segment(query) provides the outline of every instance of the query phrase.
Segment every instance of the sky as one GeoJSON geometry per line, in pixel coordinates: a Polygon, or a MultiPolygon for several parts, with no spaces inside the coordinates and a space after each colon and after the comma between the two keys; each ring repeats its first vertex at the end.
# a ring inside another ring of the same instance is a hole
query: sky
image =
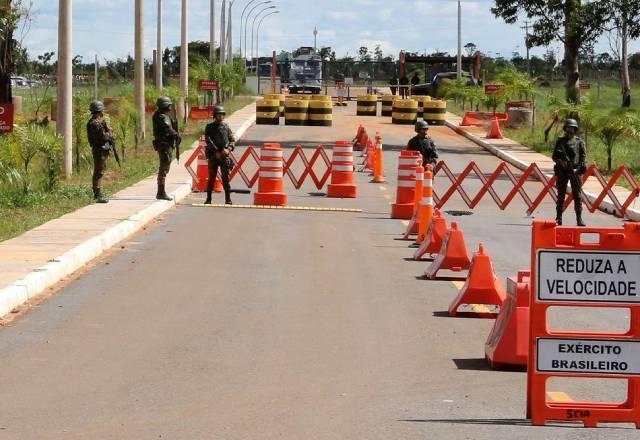
{"type": "MultiPolygon", "coordinates": [[[[454,53],[457,45],[457,0],[272,0],[280,12],[265,19],[260,32],[260,56],[266,56],[273,50],[290,50],[302,46],[313,46],[313,28],[318,30],[318,47],[331,46],[339,57],[347,54],[356,55],[360,46],[374,47],[379,44],[386,55],[390,54],[397,58],[401,48],[410,52],[432,52],[438,50],[454,53]]],[[[102,59],[112,60],[133,54],[134,0],[73,0],[73,55],[81,55],[87,63],[97,54],[102,59]]],[[[499,55],[510,58],[514,51],[525,55],[523,23],[508,25],[489,12],[494,0],[462,1],[463,17],[463,45],[471,41],[484,53],[494,56],[499,55]]],[[[54,0],[32,0],[33,4],[31,25],[23,40],[32,57],[45,52],[57,50],[58,1],[54,0]]],[[[189,40],[209,40],[209,0],[189,0],[189,40]]],[[[180,0],[163,0],[164,46],[177,46],[180,41],[180,0]]],[[[150,59],[156,42],[157,0],[145,0],[145,56],[150,59]]],[[[240,39],[240,14],[249,0],[236,0],[233,10],[234,22],[234,51],[239,51],[240,39]]],[[[608,43],[601,41],[596,48],[597,52],[608,51],[608,43]]],[[[550,47],[562,57],[562,46],[557,42],[550,47]]],[[[534,48],[532,54],[542,55],[548,48],[534,48]]],[[[640,51],[640,44],[633,42],[631,51],[640,51]]],[[[222,0],[217,0],[218,16],[222,0]]],[[[251,27],[249,26],[249,49],[251,27]]]]}

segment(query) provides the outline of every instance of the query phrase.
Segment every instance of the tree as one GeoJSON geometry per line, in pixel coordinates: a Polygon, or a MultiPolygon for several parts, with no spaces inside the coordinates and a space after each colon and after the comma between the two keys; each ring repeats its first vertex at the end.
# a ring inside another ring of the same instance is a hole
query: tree
{"type": "Polygon", "coordinates": [[[640,122],[637,115],[633,112],[626,110],[621,111],[619,110],[602,117],[596,121],[595,134],[601,140],[605,146],[607,151],[607,171],[611,173],[612,167],[612,156],[613,148],[618,141],[625,136],[637,136],[639,131],[640,122]]]}
{"type": "Polygon", "coordinates": [[[628,44],[630,39],[636,39],[640,37],[640,23],[637,18],[640,14],[640,2],[637,0],[609,0],[610,8],[610,30],[617,34],[616,40],[619,44],[619,60],[621,64],[621,69],[622,107],[631,107],[631,88],[629,72],[629,61],[628,44]]]}
{"type": "Polygon", "coordinates": [[[31,4],[22,0],[18,0],[8,1],[0,1],[0,103],[7,103],[12,101],[11,80],[10,81],[11,74],[14,69],[14,61],[16,54],[22,47],[21,41],[28,29],[30,8],[31,4]],[[21,34],[19,39],[15,39],[15,34],[21,22],[23,23],[21,34]]]}
{"type": "Polygon", "coordinates": [[[513,24],[524,14],[529,19],[534,20],[529,40],[532,46],[547,46],[555,40],[563,41],[565,55],[564,64],[566,83],[566,98],[568,102],[577,103],[579,99],[578,83],[580,78],[578,58],[580,48],[595,41],[601,33],[609,13],[609,1],[600,0],[582,3],[582,0],[560,0],[550,1],[528,0],[495,0],[495,6],[491,10],[494,15],[503,19],[506,23],[513,24]]]}
{"type": "Polygon", "coordinates": [[[361,48],[360,46],[358,53],[360,62],[366,62],[371,61],[371,56],[367,47],[363,46],[361,48]]]}
{"type": "Polygon", "coordinates": [[[467,53],[467,56],[471,57],[475,52],[476,52],[477,48],[476,44],[469,42],[464,47],[467,53]]]}
{"type": "Polygon", "coordinates": [[[380,62],[383,60],[384,56],[383,52],[380,45],[379,44],[375,46],[374,53],[375,61],[380,62]]]}

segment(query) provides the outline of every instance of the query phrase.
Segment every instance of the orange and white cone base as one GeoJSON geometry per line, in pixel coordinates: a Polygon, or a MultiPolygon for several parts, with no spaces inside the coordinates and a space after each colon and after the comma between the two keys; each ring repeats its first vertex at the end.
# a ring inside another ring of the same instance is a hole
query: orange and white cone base
{"type": "Polygon", "coordinates": [[[283,190],[283,173],[284,169],[283,152],[279,144],[264,144],[261,149],[259,177],[258,184],[258,191],[254,196],[254,204],[261,206],[286,206],[288,202],[288,196],[283,190]]]}
{"type": "Polygon", "coordinates": [[[354,162],[353,147],[349,142],[339,141],[333,146],[333,153],[331,169],[331,182],[328,186],[327,197],[334,198],[357,198],[357,187],[355,183],[353,174],[354,170],[354,162]]]}
{"type": "Polygon", "coordinates": [[[441,248],[440,252],[424,274],[427,279],[436,279],[437,273],[441,270],[449,270],[454,272],[458,272],[468,270],[471,264],[468,254],[462,230],[459,229],[456,222],[452,222],[451,227],[447,232],[441,248]]]}
{"type": "Polygon", "coordinates": [[[496,317],[498,313],[488,312],[475,312],[469,311],[459,312],[458,309],[462,304],[471,305],[480,305],[502,307],[506,297],[504,290],[493,268],[489,255],[485,252],[484,245],[480,243],[479,250],[473,257],[466,282],[459,292],[457,296],[451,304],[449,308],[449,316],[455,317],[459,316],[483,318],[488,318],[492,319],[496,317]]]}

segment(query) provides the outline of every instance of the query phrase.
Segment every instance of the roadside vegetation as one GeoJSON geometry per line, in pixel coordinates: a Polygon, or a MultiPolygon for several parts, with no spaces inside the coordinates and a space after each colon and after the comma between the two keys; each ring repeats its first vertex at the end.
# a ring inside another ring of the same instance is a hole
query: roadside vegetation
{"type": "MultiPolygon", "coordinates": [[[[11,238],[53,219],[87,205],[93,203],[91,180],[93,163],[90,147],[86,138],[86,124],[90,116],[88,109],[94,95],[94,87],[87,85],[74,87],[73,148],[74,171],[72,179],[65,180],[63,174],[63,143],[55,134],[55,123],[52,119],[52,106],[55,99],[55,88],[44,83],[32,88],[14,89],[14,94],[23,98],[23,111],[17,118],[14,132],[0,137],[0,241],[11,238]]],[[[105,194],[110,195],[156,173],[158,164],[157,155],[151,146],[152,132],[151,112],[146,114],[146,131],[144,139],[137,138],[137,116],[132,99],[133,89],[131,82],[103,82],[98,95],[113,103],[107,105],[107,118],[114,131],[122,165],[120,169],[112,155],[108,163],[108,169],[103,180],[105,194]]],[[[252,98],[236,94],[245,94],[238,71],[232,71],[222,78],[223,84],[232,84],[223,88],[227,98],[224,104],[229,115],[252,102],[252,98]]],[[[183,131],[182,151],[187,151],[203,130],[206,121],[188,121],[186,125],[180,124],[183,131]]],[[[162,94],[166,94],[176,101],[181,97],[180,89],[171,81],[168,87],[161,91],[148,84],[146,90],[146,100],[152,109],[157,98],[162,94]]],[[[191,77],[194,84],[200,79],[210,79],[213,75],[209,70],[195,69],[191,77]]],[[[193,86],[190,105],[204,104],[206,100],[193,86]]],[[[187,159],[183,155],[181,165],[187,159]]]]}
{"type": "MultiPolygon", "coordinates": [[[[442,89],[442,98],[449,100],[449,110],[462,116],[465,111],[476,110],[505,112],[505,104],[510,101],[530,101],[535,107],[534,126],[525,125],[517,129],[502,128],[505,136],[531,148],[536,151],[550,156],[556,138],[562,135],[562,121],[568,117],[578,118],[581,126],[580,136],[586,141],[589,155],[589,161],[596,164],[605,174],[610,174],[621,165],[627,165],[635,175],[640,175],[640,157],[637,146],[640,141],[640,105],[636,100],[628,107],[620,107],[620,86],[618,82],[609,80],[592,84],[591,90],[582,90],[577,104],[566,103],[564,83],[558,81],[552,82],[536,79],[529,79],[528,75],[512,67],[508,67],[496,74],[490,83],[504,85],[503,92],[492,95],[486,95],[482,87],[469,85],[455,81],[446,81],[442,89]]],[[[640,85],[631,84],[631,93],[640,91],[640,85]]]]}

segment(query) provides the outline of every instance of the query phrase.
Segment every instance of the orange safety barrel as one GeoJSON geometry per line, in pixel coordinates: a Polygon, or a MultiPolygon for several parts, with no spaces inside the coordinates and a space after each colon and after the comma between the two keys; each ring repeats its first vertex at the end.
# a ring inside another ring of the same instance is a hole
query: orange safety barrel
{"type": "Polygon", "coordinates": [[[413,214],[414,208],[416,172],[417,168],[421,166],[422,162],[422,157],[420,153],[416,151],[405,150],[400,153],[398,165],[397,190],[396,201],[392,206],[391,213],[391,218],[398,219],[403,219],[410,220],[413,214]]]}
{"type": "Polygon", "coordinates": [[[260,165],[258,185],[258,191],[254,196],[254,205],[277,206],[286,206],[288,202],[288,196],[283,190],[283,182],[284,166],[283,153],[280,144],[270,143],[272,144],[264,144],[260,153],[260,165]]]}
{"type": "Polygon", "coordinates": [[[357,187],[354,182],[354,178],[353,174],[354,170],[353,146],[350,142],[342,141],[337,141],[333,148],[333,152],[331,170],[331,182],[328,187],[327,197],[334,198],[357,198],[357,187]]]}

